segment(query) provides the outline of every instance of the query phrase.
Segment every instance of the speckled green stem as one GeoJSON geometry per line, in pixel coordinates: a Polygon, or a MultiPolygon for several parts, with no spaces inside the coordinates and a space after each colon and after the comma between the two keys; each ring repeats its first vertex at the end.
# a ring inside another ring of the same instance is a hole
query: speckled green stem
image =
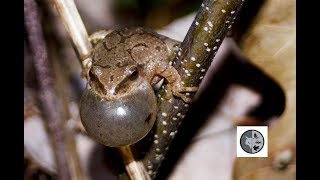
{"type": "MultiPolygon", "coordinates": [[[[234,21],[238,12],[243,4],[243,0],[205,0],[201,6],[185,38],[176,54],[173,65],[178,71],[182,78],[184,86],[199,86],[217,51],[227,33],[234,21]]],[[[158,97],[158,109],[157,120],[154,131],[149,134],[147,138],[137,144],[133,147],[137,152],[152,178],[154,179],[160,166],[173,139],[178,131],[178,128],[184,118],[189,106],[189,104],[183,102],[181,99],[175,98],[168,99],[168,90],[166,85],[164,85],[157,95],[158,97]]],[[[186,96],[193,97],[194,93],[186,93],[186,96]]]]}

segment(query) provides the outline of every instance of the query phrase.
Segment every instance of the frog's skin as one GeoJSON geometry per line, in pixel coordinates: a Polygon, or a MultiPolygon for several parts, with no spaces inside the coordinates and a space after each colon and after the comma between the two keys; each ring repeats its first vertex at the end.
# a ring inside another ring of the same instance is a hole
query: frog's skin
{"type": "Polygon", "coordinates": [[[158,82],[161,78],[165,78],[168,82],[169,88],[168,92],[183,99],[186,103],[191,100],[180,92],[189,91],[196,91],[197,87],[182,87],[181,78],[176,70],[170,63],[174,57],[174,48],[178,48],[179,42],[141,28],[127,28],[110,32],[106,31],[100,31],[90,36],[90,40],[93,45],[91,56],[91,61],[87,77],[88,81],[87,87],[82,95],[80,105],[80,115],[82,123],[88,134],[99,142],[107,146],[116,147],[129,145],[135,143],[147,135],[153,126],[156,119],[157,111],[157,99],[152,86],[158,82]]]}
{"type": "Polygon", "coordinates": [[[89,37],[94,46],[91,56],[92,58],[92,64],[89,71],[89,84],[93,91],[97,93],[100,96],[108,100],[116,99],[130,92],[131,88],[135,88],[136,82],[139,82],[138,78],[145,78],[153,87],[161,78],[165,78],[173,95],[181,98],[186,102],[190,102],[191,99],[185,96],[182,92],[193,92],[198,89],[195,87],[184,87],[182,84],[181,78],[176,69],[170,65],[170,61],[172,61],[174,56],[174,48],[178,48],[179,42],[158,34],[142,28],[125,28],[120,30],[108,31],[100,31],[89,37]]]}

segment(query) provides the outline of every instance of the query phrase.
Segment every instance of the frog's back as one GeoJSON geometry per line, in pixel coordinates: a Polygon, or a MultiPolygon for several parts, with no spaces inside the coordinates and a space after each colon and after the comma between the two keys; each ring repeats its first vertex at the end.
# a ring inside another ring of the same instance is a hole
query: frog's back
{"type": "Polygon", "coordinates": [[[145,65],[150,61],[163,61],[167,59],[168,53],[167,46],[158,34],[148,30],[141,28],[126,28],[122,29],[116,30],[109,34],[100,42],[93,48],[92,56],[93,58],[93,65],[97,65],[102,67],[106,67],[125,66],[129,64],[136,63],[141,65],[145,65]]]}

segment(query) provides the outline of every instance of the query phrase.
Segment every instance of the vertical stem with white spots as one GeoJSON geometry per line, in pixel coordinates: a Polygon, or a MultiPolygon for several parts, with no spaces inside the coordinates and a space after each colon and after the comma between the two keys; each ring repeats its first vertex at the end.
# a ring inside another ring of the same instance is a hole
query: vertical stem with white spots
{"type": "MultiPolygon", "coordinates": [[[[241,8],[244,0],[205,0],[202,4],[187,34],[178,51],[174,60],[173,65],[178,71],[182,79],[184,86],[199,86],[204,76],[229,29],[230,29],[235,19],[238,12],[241,8]]],[[[168,90],[166,85],[163,85],[161,91],[157,94],[158,98],[158,109],[157,120],[154,131],[150,133],[146,139],[135,145],[135,152],[142,154],[142,160],[152,178],[155,178],[158,170],[174,137],[178,131],[178,128],[184,118],[189,106],[190,105],[178,98],[166,99],[168,90]],[[151,142],[151,146],[147,144],[151,142]]],[[[184,94],[192,98],[195,93],[186,93],[184,94]]]]}

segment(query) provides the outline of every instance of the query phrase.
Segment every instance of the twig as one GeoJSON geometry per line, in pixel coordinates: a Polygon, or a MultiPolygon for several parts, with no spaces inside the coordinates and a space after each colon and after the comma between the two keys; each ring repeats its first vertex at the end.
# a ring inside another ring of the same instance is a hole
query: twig
{"type": "Polygon", "coordinates": [[[126,165],[126,169],[128,174],[131,179],[132,180],[151,180],[150,176],[147,173],[144,166],[141,161],[136,161],[131,151],[131,150],[130,146],[125,146],[119,148],[120,153],[126,165]]]}
{"type": "Polygon", "coordinates": [[[91,60],[91,58],[89,57],[92,46],[89,40],[88,34],[79,13],[73,0],[54,0],[55,5],[61,17],[62,23],[63,21],[64,26],[72,40],[72,42],[78,55],[81,64],[85,73],[87,72],[90,66],[91,60]]]}
{"type": "Polygon", "coordinates": [[[33,57],[35,64],[35,70],[37,75],[39,86],[40,101],[42,106],[43,114],[42,114],[47,121],[49,132],[53,141],[55,155],[58,172],[58,179],[65,180],[70,179],[70,174],[66,154],[67,147],[64,143],[66,138],[63,129],[62,120],[59,114],[58,103],[57,103],[53,85],[53,81],[50,75],[49,69],[48,56],[44,39],[43,34],[42,28],[40,24],[36,4],[34,0],[25,0],[24,3],[25,25],[26,25],[30,47],[33,57]]]}
{"type": "MultiPolygon", "coordinates": [[[[188,32],[177,53],[173,64],[181,76],[185,86],[199,86],[199,85],[212,61],[223,40],[234,21],[239,10],[240,10],[244,0],[205,0],[201,6],[188,32]]],[[[151,146],[145,151],[146,147],[150,140],[146,139],[136,145],[137,152],[144,151],[142,161],[147,168],[150,175],[154,178],[156,175],[161,164],[172,141],[178,130],[178,128],[188,110],[189,104],[184,103],[181,99],[172,99],[166,100],[168,90],[166,84],[158,94],[158,109],[156,129],[154,135],[151,139],[153,142],[151,146]],[[143,146],[145,148],[138,149],[143,146]]],[[[194,93],[188,93],[189,97],[193,97],[194,93]]]]}
{"type": "MultiPolygon", "coordinates": [[[[83,69],[84,77],[87,73],[91,65],[91,61],[90,54],[92,47],[87,32],[79,14],[75,4],[73,0],[54,0],[54,2],[60,15],[64,25],[68,33],[71,38],[76,50],[78,53],[83,69]]],[[[150,179],[150,178],[141,162],[137,162],[133,157],[130,147],[120,147],[119,150],[125,164],[127,172],[131,179],[137,179],[146,180],[150,179]]]]}

